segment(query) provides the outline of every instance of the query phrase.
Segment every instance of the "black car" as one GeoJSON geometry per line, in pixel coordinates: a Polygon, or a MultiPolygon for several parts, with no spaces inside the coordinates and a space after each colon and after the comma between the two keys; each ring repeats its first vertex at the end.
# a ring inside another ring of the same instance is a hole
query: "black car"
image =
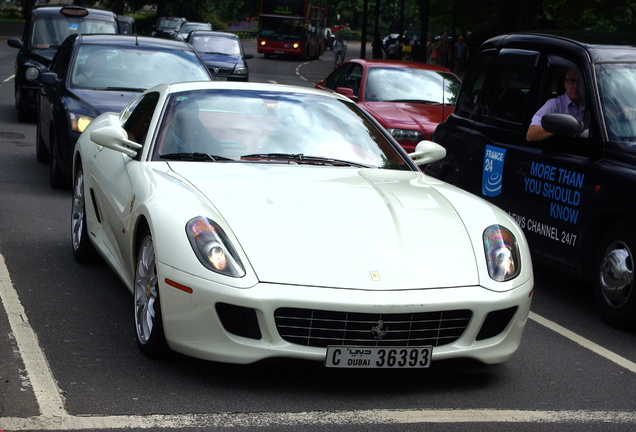
{"type": "Polygon", "coordinates": [[[592,283],[596,303],[605,320],[616,327],[627,329],[636,329],[636,203],[631,196],[636,188],[636,55],[635,38],[623,35],[619,39],[608,34],[596,35],[584,32],[574,38],[541,34],[512,34],[499,36],[486,41],[474,55],[462,85],[454,113],[436,129],[433,139],[447,149],[447,158],[428,167],[426,172],[482,197],[509,212],[523,229],[536,259],[592,283]],[[533,116],[547,102],[546,109],[563,101],[563,106],[574,111],[533,116]],[[543,127],[550,138],[535,142],[531,133],[527,135],[531,121],[534,129],[543,127]]]}
{"type": "Polygon", "coordinates": [[[7,41],[9,46],[20,49],[16,57],[15,70],[15,105],[18,111],[18,117],[21,122],[28,119],[35,113],[36,96],[40,89],[38,83],[27,79],[26,72],[32,66],[41,69],[48,67],[57,50],[65,39],[71,34],[104,33],[118,33],[118,22],[115,14],[108,11],[72,6],[56,7],[41,7],[33,10],[25,23],[23,39],[11,39],[7,41]]]}
{"type": "Polygon", "coordinates": [[[231,33],[207,31],[193,31],[189,35],[186,41],[192,45],[202,58],[211,73],[213,80],[224,81],[249,81],[249,72],[246,60],[254,57],[250,54],[244,54],[244,50],[241,42],[238,36],[231,33]]]}
{"type": "Polygon", "coordinates": [[[153,31],[151,35],[159,38],[174,39],[176,34],[178,33],[181,27],[187,20],[183,17],[177,17],[169,16],[167,17],[162,17],[158,18],[153,31]]]}
{"type": "Polygon", "coordinates": [[[71,185],[72,152],[76,141],[83,130],[95,117],[104,112],[119,112],[138,94],[155,85],[183,81],[210,81],[210,75],[202,60],[189,44],[184,42],[129,35],[75,35],[68,37],[55,55],[48,71],[32,71],[42,85],[42,89],[37,98],[36,156],[39,162],[50,162],[50,180],[53,187],[66,187],[71,185]]]}

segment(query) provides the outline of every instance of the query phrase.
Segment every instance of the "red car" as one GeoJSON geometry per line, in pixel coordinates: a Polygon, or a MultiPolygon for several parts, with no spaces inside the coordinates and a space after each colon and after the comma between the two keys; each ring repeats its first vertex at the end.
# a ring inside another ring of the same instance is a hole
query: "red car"
{"type": "Polygon", "coordinates": [[[333,71],[328,77],[317,84],[316,88],[339,93],[349,97],[360,105],[391,133],[396,140],[409,152],[413,152],[417,143],[423,140],[430,140],[437,125],[446,119],[453,111],[461,81],[454,73],[443,67],[421,63],[400,61],[352,59],[333,71]]]}

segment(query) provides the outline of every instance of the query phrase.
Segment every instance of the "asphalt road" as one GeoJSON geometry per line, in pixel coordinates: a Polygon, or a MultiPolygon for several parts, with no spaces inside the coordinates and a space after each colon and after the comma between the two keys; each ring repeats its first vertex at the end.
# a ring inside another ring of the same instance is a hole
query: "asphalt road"
{"type": "MultiPolygon", "coordinates": [[[[0,300],[0,430],[74,430],[109,431],[114,429],[269,431],[511,431],[636,431],[636,334],[618,331],[600,321],[584,283],[535,265],[536,288],[530,317],[520,348],[511,360],[494,368],[455,362],[440,363],[425,371],[329,371],[317,363],[273,361],[244,366],[228,365],[182,357],[159,361],[148,360],[137,351],[132,327],[132,297],[106,265],[80,266],[73,261],[70,244],[70,191],[51,190],[48,181],[48,166],[35,161],[35,123],[18,123],[13,103],[12,64],[16,51],[0,40],[0,300]]],[[[249,61],[252,81],[311,86],[331,70],[332,56],[329,51],[321,60],[309,62],[257,57],[249,61]]],[[[246,51],[255,53],[255,42],[245,42],[246,51]]],[[[348,53],[357,54],[353,43],[348,53]]]]}

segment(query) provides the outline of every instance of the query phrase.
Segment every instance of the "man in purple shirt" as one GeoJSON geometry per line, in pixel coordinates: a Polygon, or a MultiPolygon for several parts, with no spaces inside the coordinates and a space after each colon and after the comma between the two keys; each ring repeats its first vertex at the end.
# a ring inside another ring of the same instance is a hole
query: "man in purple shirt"
{"type": "Polygon", "coordinates": [[[577,70],[575,69],[569,69],[566,74],[564,80],[565,93],[549,100],[537,111],[533,117],[527,132],[526,137],[526,141],[542,141],[554,135],[542,128],[541,121],[543,115],[550,113],[565,113],[574,116],[578,121],[582,122],[585,108],[584,85],[577,70]]]}

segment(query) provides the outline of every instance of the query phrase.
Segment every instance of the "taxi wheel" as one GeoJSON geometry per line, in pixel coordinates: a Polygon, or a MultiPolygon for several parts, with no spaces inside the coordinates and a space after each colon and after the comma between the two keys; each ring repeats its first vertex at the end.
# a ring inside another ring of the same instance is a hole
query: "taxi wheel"
{"type": "Polygon", "coordinates": [[[632,330],[636,328],[636,276],[634,272],[636,247],[636,238],[628,227],[620,225],[612,225],[603,235],[598,245],[594,267],[595,273],[593,283],[595,301],[603,318],[611,325],[624,330],[632,330]]]}
{"type": "Polygon", "coordinates": [[[148,357],[165,357],[169,352],[164,332],[161,311],[153,240],[148,228],[142,234],[137,259],[134,286],[134,316],[137,344],[141,352],[148,357]]]}

